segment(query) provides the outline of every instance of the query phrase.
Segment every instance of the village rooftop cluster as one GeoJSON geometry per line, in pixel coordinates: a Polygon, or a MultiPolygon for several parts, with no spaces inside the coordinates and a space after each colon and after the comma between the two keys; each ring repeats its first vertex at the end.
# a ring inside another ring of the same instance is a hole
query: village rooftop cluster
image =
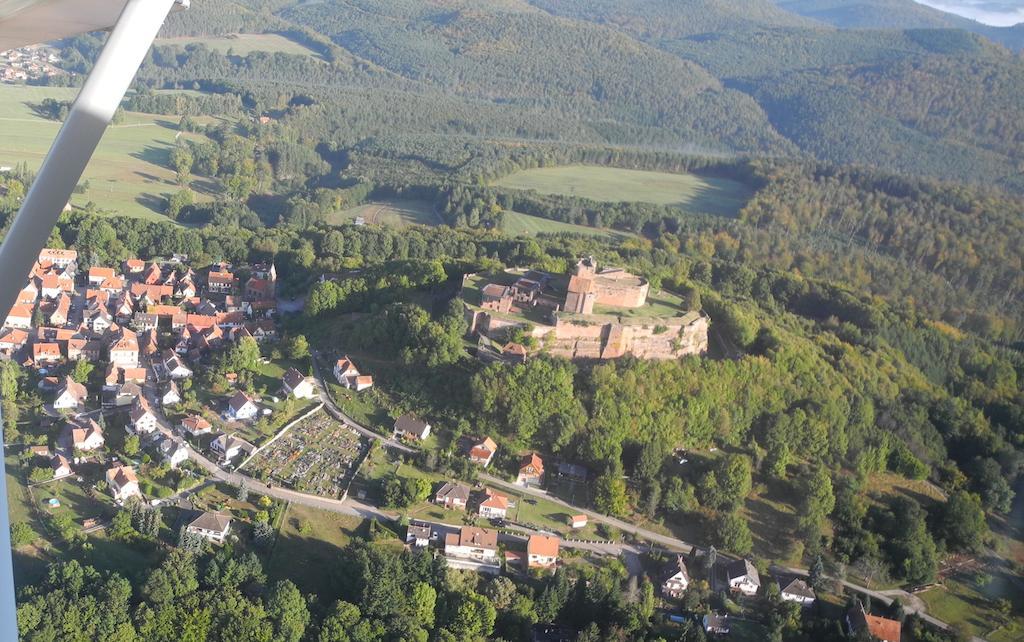
{"type": "MultiPolygon", "coordinates": [[[[49,248],[42,250],[0,332],[0,355],[36,371],[50,423],[59,424],[55,451],[47,453],[55,477],[73,475],[78,464],[99,458],[107,438],[104,426],[108,417],[124,423],[125,430],[153,446],[170,468],[175,468],[190,456],[180,436],[212,435],[208,450],[222,465],[254,450],[254,445],[228,431],[214,435],[210,419],[190,414],[172,426],[162,409],[182,402],[182,387],[213,354],[247,338],[261,344],[277,340],[276,309],[277,272],[273,264],[235,266],[220,262],[199,273],[181,255],[160,263],[129,259],[116,268],[96,265],[81,271],[76,250],[49,248]],[[101,383],[77,381],[71,376],[78,362],[86,361],[102,372],[101,383]]],[[[226,396],[217,410],[227,427],[253,421],[270,412],[255,396],[239,388],[226,396]]],[[[111,461],[104,478],[112,496],[119,502],[142,495],[136,469],[124,462],[111,461]]],[[[310,399],[318,394],[312,379],[290,368],[281,379],[281,391],[300,399],[310,399]]]]}

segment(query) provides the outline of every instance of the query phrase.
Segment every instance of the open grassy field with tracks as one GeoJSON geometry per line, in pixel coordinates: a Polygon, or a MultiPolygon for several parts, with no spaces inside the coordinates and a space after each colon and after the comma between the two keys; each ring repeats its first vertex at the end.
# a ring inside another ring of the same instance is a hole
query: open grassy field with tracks
{"type": "Polygon", "coordinates": [[[232,34],[216,37],[207,36],[163,38],[156,40],[157,45],[168,46],[177,45],[182,47],[193,44],[202,44],[211,50],[223,53],[230,51],[239,56],[245,56],[253,52],[281,53],[296,55],[303,55],[319,58],[318,54],[300,43],[279,34],[271,33],[264,34],[232,34]]]}
{"type": "Polygon", "coordinates": [[[414,225],[437,225],[443,222],[434,212],[431,203],[422,200],[388,199],[368,203],[352,208],[334,213],[329,219],[329,223],[337,225],[351,223],[361,217],[366,224],[380,224],[399,228],[414,225]]]}
{"type": "MultiPolygon", "coordinates": [[[[82,207],[91,200],[102,210],[135,217],[167,220],[162,215],[165,196],[179,190],[174,173],[168,166],[169,155],[178,134],[177,118],[148,114],[128,113],[123,123],[109,127],[82,178],[90,183],[85,193],[72,195],[71,204],[82,207]]],[[[33,109],[47,97],[68,102],[76,97],[77,89],[4,85],[0,87],[0,166],[13,166],[25,161],[31,169],[38,169],[62,123],[45,118],[33,109]]],[[[200,201],[211,197],[218,188],[215,182],[199,177],[193,177],[192,187],[200,201]]],[[[199,134],[183,134],[198,140],[202,138],[199,134]]]]}
{"type": "Polygon", "coordinates": [[[570,165],[518,171],[497,181],[495,186],[523,190],[533,190],[541,194],[553,194],[579,197],[604,202],[641,202],[679,207],[684,210],[734,217],[754,192],[750,187],[734,180],[696,175],[634,170],[584,165],[570,165]]]}
{"type": "Polygon", "coordinates": [[[631,237],[630,233],[602,228],[595,228],[546,219],[512,211],[505,211],[503,229],[510,236],[535,236],[540,234],[572,233],[599,237],[607,239],[622,240],[631,237]]]}
{"type": "MultiPolygon", "coordinates": [[[[439,225],[444,222],[434,213],[432,205],[427,201],[394,199],[375,201],[335,213],[329,217],[328,222],[337,225],[352,223],[359,217],[367,224],[380,224],[398,228],[414,225],[439,225]]],[[[539,234],[569,233],[582,234],[617,240],[628,238],[630,234],[624,232],[595,228],[550,220],[512,211],[505,211],[503,231],[511,236],[535,236],[539,234]]]]}

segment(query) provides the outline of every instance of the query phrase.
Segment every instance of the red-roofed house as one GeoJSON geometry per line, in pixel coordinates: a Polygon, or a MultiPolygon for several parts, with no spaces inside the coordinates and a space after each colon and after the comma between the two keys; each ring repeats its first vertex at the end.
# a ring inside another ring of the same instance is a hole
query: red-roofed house
{"type": "Polygon", "coordinates": [[[56,274],[48,273],[41,276],[39,286],[41,294],[44,298],[52,299],[57,297],[64,291],[59,278],[56,274]]]}
{"type": "Polygon", "coordinates": [[[26,329],[31,328],[33,310],[31,306],[27,305],[15,305],[10,310],[6,318],[4,325],[8,327],[26,329]]]}
{"type": "Polygon", "coordinates": [[[491,462],[497,450],[497,445],[490,437],[486,437],[482,440],[472,445],[469,452],[469,457],[472,462],[480,465],[486,468],[491,462]]]}
{"type": "Polygon", "coordinates": [[[505,519],[509,505],[509,498],[488,488],[485,491],[486,497],[480,504],[478,510],[479,516],[489,519],[505,519]]]}
{"type": "Polygon", "coordinates": [[[58,298],[55,306],[49,317],[49,323],[54,326],[63,326],[67,323],[71,305],[71,300],[67,295],[62,293],[58,298]]]}
{"type": "Polygon", "coordinates": [[[344,357],[336,361],[333,371],[333,373],[340,385],[346,385],[348,377],[353,377],[359,375],[359,371],[348,357],[344,357]]]}
{"type": "Polygon", "coordinates": [[[190,415],[181,420],[180,427],[193,436],[197,436],[210,433],[212,430],[212,424],[203,417],[196,415],[190,415]]]}
{"type": "Polygon", "coordinates": [[[0,335],[0,352],[8,356],[12,353],[22,348],[28,342],[28,331],[18,328],[6,328],[0,335]]]}
{"type": "Polygon", "coordinates": [[[65,377],[63,380],[53,404],[54,409],[76,409],[83,407],[88,396],[88,391],[84,385],[75,381],[69,377],[65,377]]]}
{"type": "Polygon", "coordinates": [[[115,271],[113,268],[94,266],[88,270],[88,282],[90,286],[98,286],[108,279],[112,279],[116,277],[115,271]]]}
{"type": "Polygon", "coordinates": [[[137,477],[133,468],[129,466],[117,466],[106,471],[106,480],[108,485],[115,500],[119,502],[123,501],[131,497],[141,497],[141,492],[139,486],[137,477]]]}
{"type": "Polygon", "coordinates": [[[77,261],[77,250],[45,248],[40,251],[38,259],[40,263],[47,262],[62,268],[67,266],[77,261]]]}
{"type": "Polygon", "coordinates": [[[130,413],[131,431],[137,434],[149,434],[154,432],[157,427],[157,418],[148,401],[143,396],[139,396],[136,400],[130,413]]]}
{"type": "Polygon", "coordinates": [[[516,483],[525,486],[538,486],[542,484],[544,471],[543,462],[537,453],[529,453],[523,457],[517,478],[516,483]]]}
{"type": "Polygon", "coordinates": [[[66,446],[74,450],[83,451],[95,450],[102,447],[105,443],[101,427],[92,419],[78,419],[73,422],[66,423],[63,430],[61,440],[66,446]]]}
{"type": "Polygon", "coordinates": [[[53,471],[53,475],[54,479],[68,476],[74,473],[68,460],[63,455],[57,454],[51,460],[51,467],[53,471]]]}
{"type": "Polygon", "coordinates": [[[207,287],[212,292],[223,294],[228,294],[232,291],[234,284],[234,276],[231,272],[225,271],[215,271],[211,270],[208,275],[207,287]]]}
{"type": "Polygon", "coordinates": [[[858,603],[847,612],[846,621],[851,634],[856,635],[862,631],[866,630],[872,638],[881,642],[900,642],[901,636],[901,622],[872,615],[865,612],[863,605],[858,603]]]}
{"type": "Polygon", "coordinates": [[[527,542],[527,564],[528,568],[550,568],[556,565],[559,554],[560,539],[556,536],[538,535],[530,535],[527,542]]]}
{"type": "Polygon", "coordinates": [[[36,366],[50,364],[58,363],[63,359],[59,344],[46,342],[38,342],[33,345],[33,360],[36,366]]]}

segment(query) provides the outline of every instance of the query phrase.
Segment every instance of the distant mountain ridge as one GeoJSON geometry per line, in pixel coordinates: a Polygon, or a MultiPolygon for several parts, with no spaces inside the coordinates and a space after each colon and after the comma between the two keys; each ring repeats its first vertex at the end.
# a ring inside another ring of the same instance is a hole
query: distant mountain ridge
{"type": "MultiPolygon", "coordinates": [[[[425,120],[415,108],[382,135],[430,139],[440,134],[437,126],[515,138],[527,131],[561,141],[763,155],[808,155],[826,161],[870,165],[911,174],[1000,185],[1024,192],[1024,59],[976,34],[983,26],[906,0],[358,0],[296,3],[288,0],[211,0],[182,18],[173,15],[164,31],[175,35],[259,31],[292,30],[330,39],[348,66],[318,69],[302,78],[276,75],[275,81],[348,92],[353,87],[394,94],[390,104],[418,104],[432,94],[444,95],[425,120]]],[[[197,77],[224,81],[236,73],[211,62],[205,66],[221,75],[197,77]]]]}
{"type": "Polygon", "coordinates": [[[921,29],[950,28],[961,29],[984,36],[993,41],[1016,50],[1024,49],[1024,23],[1009,27],[994,27],[908,0],[773,0],[778,7],[790,12],[844,29],[921,29]]]}

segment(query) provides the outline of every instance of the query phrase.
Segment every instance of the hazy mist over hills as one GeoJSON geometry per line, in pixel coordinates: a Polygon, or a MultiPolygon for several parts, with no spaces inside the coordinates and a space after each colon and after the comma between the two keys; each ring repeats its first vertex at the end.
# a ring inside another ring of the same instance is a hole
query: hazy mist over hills
{"type": "Polygon", "coordinates": [[[921,4],[964,17],[992,26],[1013,26],[1024,22],[1024,5],[1018,0],[914,0],[921,4]]]}

